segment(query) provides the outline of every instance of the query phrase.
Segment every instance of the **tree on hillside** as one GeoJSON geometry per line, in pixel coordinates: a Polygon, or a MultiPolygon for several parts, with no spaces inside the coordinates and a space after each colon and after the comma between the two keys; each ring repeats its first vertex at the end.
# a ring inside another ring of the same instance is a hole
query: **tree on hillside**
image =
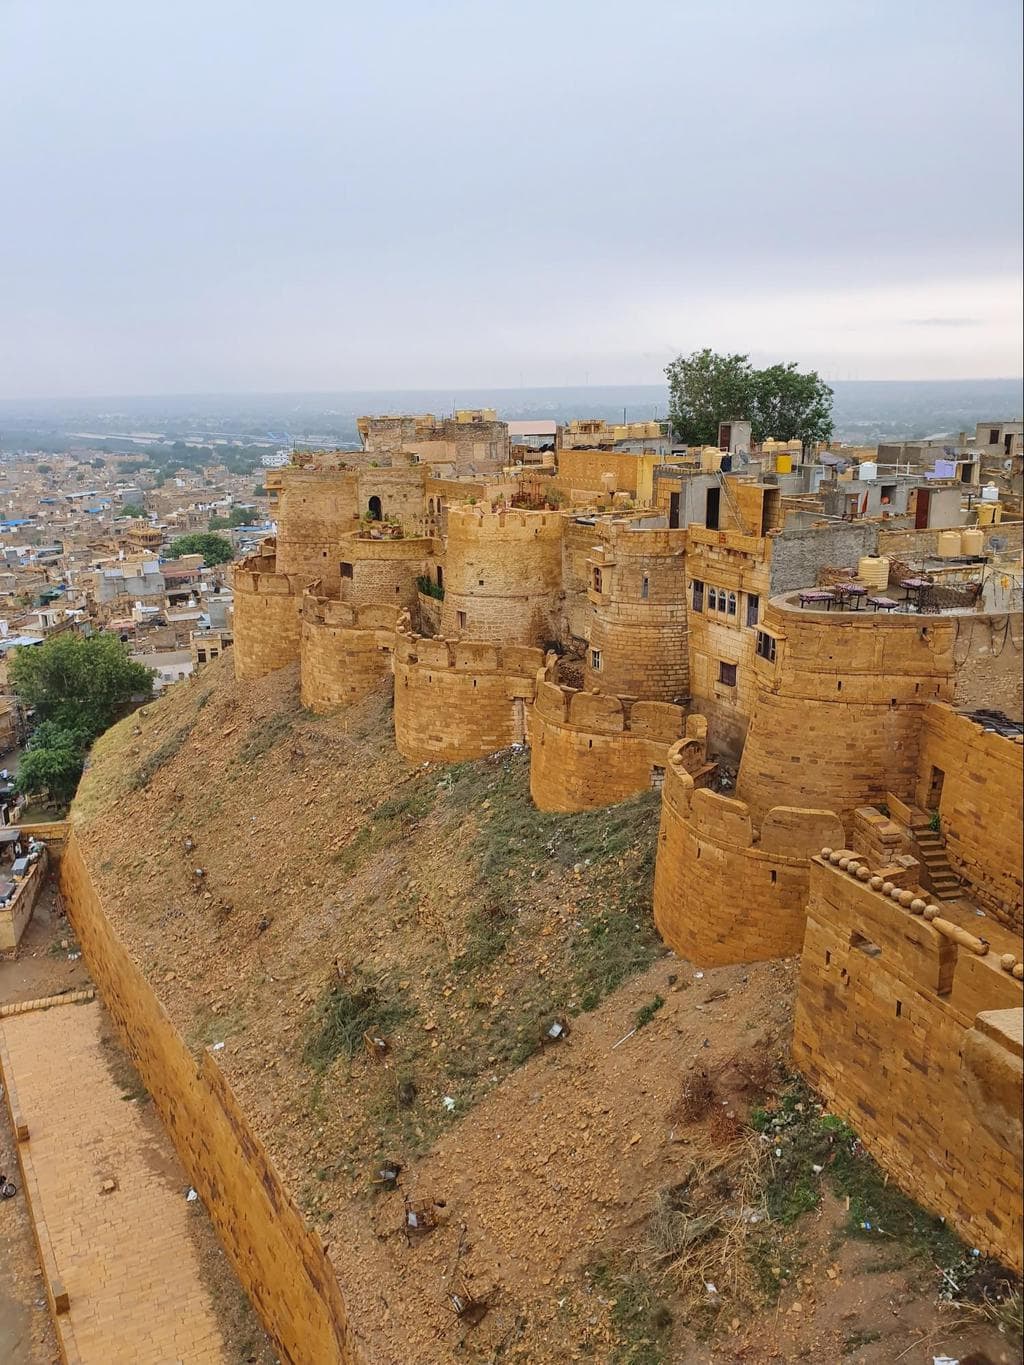
{"type": "Polygon", "coordinates": [[[679,356],[666,369],[670,393],[670,416],[676,438],[689,444],[717,444],[719,422],[745,419],[751,421],[753,441],[760,442],[770,437],[782,440],[800,439],[805,445],[830,438],[833,428],[831,417],[832,391],[815,371],[800,373],[795,363],[781,364],[758,370],[750,364],[748,355],[720,355],[706,349],[684,357],[679,356]]]}
{"type": "Polygon", "coordinates": [[[18,648],[8,669],[12,688],[25,706],[34,708],[39,721],[51,721],[62,730],[87,735],[87,743],[104,731],[124,710],[134,695],[151,696],[153,671],[132,661],[125,645],[111,635],[102,634],[86,637],[67,632],[50,637],[43,645],[18,648]]]}
{"type": "Polygon", "coordinates": [[[121,516],[133,519],[144,519],[148,516],[145,508],[138,504],[132,503],[125,503],[121,509],[121,516]]]}
{"type": "Polygon", "coordinates": [[[197,532],[179,537],[173,541],[167,552],[167,558],[178,558],[184,555],[201,554],[206,564],[210,566],[230,562],[234,557],[234,551],[230,542],[220,535],[197,532]]]}
{"type": "Polygon", "coordinates": [[[20,762],[16,788],[26,794],[45,793],[60,803],[68,803],[75,792],[90,744],[124,712],[133,697],[152,695],[153,671],[131,660],[127,648],[110,634],[87,637],[66,633],[49,638],[42,646],[22,647],[14,652],[9,669],[11,686],[25,706],[34,708],[39,722],[31,737],[20,762]]]}
{"type": "Polygon", "coordinates": [[[26,794],[45,794],[58,803],[68,804],[73,797],[82,773],[89,740],[84,732],[65,730],[52,721],[44,721],[33,733],[21,758],[15,785],[18,790],[26,794]]]}

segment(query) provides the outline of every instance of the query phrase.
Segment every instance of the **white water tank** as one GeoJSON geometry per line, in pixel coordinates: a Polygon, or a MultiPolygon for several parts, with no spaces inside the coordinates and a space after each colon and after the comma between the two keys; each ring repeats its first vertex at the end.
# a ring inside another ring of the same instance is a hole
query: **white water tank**
{"type": "Polygon", "coordinates": [[[861,463],[859,466],[858,476],[861,481],[872,481],[876,479],[878,475],[878,466],[876,462],[868,460],[861,463]]]}
{"type": "Polygon", "coordinates": [[[990,481],[982,490],[981,495],[982,500],[989,502],[994,502],[998,500],[999,496],[999,491],[995,483],[990,481]]]}

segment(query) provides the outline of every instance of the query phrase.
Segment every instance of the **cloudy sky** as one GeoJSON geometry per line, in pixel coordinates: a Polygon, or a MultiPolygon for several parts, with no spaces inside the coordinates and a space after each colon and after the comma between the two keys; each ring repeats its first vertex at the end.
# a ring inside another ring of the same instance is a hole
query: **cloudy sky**
{"type": "Polygon", "coordinates": [[[672,354],[705,345],[751,352],[756,360],[796,359],[834,378],[990,377],[1021,374],[1021,22],[1014,0],[402,0],[0,0],[0,396],[656,382],[672,354]]]}

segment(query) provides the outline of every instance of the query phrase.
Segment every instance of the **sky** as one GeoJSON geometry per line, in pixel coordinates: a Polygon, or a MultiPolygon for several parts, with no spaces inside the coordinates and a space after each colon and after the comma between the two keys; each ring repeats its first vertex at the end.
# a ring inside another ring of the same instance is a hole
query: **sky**
{"type": "Polygon", "coordinates": [[[792,359],[833,379],[1009,377],[1022,374],[1021,20],[1013,0],[428,0],[0,0],[0,397],[657,382],[672,356],[705,346],[750,354],[757,364],[792,359]]]}

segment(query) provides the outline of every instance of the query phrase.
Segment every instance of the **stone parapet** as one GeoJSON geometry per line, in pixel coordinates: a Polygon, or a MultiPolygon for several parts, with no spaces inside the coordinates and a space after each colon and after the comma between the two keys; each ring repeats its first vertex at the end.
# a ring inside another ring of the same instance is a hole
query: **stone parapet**
{"type": "Polygon", "coordinates": [[[303,592],[311,579],[305,574],[279,572],[273,540],[265,542],[261,552],[242,561],[233,569],[233,618],[234,640],[233,657],[236,678],[255,679],[298,660],[300,651],[300,606],[303,592]]]}
{"type": "Polygon", "coordinates": [[[856,854],[825,848],[836,861],[820,855],[811,860],[807,924],[795,1018],[793,1052],[798,1065],[835,1110],[849,1120],[878,1162],[911,1195],[948,1220],[966,1241],[1022,1271],[1021,1099],[1022,1095],[1022,944],[995,924],[970,918],[970,930],[944,919],[942,909],[889,882],[882,868],[873,873],[856,854]],[[998,953],[973,931],[979,923],[987,933],[1002,935],[998,953]]]}
{"type": "Polygon", "coordinates": [[[704,766],[703,738],[706,728],[700,717],[687,718],[682,707],[668,703],[615,697],[561,686],[553,680],[555,667],[551,660],[538,675],[536,695],[529,723],[531,753],[530,794],[539,809],[557,811],[581,810],[612,804],[661,783],[667,765],[669,746],[689,733],[693,749],[699,757],[694,769],[704,766]]]}
{"type": "Polygon", "coordinates": [[[445,593],[441,617],[442,634],[451,639],[504,641],[514,645],[535,646],[556,636],[562,599],[562,516],[556,512],[537,512],[512,509],[494,512],[463,504],[449,508],[447,515],[448,535],[444,567],[445,593]]]}
{"type": "Polygon", "coordinates": [[[797,955],[803,939],[809,875],[809,859],[826,840],[841,845],[844,831],[837,817],[830,811],[779,806],[767,810],[759,830],[755,829],[747,803],[696,787],[684,742],[671,748],[662,796],[662,809],[654,887],[654,920],[663,940],[681,956],[707,967],[797,955]]]}
{"type": "Polygon", "coordinates": [[[300,650],[300,694],[303,705],[319,714],[325,714],[342,704],[354,702],[380,687],[390,676],[396,628],[403,613],[399,607],[387,605],[354,606],[329,595],[323,595],[319,583],[304,592],[302,600],[300,650]]]}
{"type": "Polygon", "coordinates": [[[535,695],[537,673],[544,662],[541,649],[511,645],[502,646],[487,642],[427,639],[400,628],[396,635],[394,659],[395,691],[395,741],[400,753],[413,761],[455,762],[485,756],[526,740],[527,711],[535,695]]]}

